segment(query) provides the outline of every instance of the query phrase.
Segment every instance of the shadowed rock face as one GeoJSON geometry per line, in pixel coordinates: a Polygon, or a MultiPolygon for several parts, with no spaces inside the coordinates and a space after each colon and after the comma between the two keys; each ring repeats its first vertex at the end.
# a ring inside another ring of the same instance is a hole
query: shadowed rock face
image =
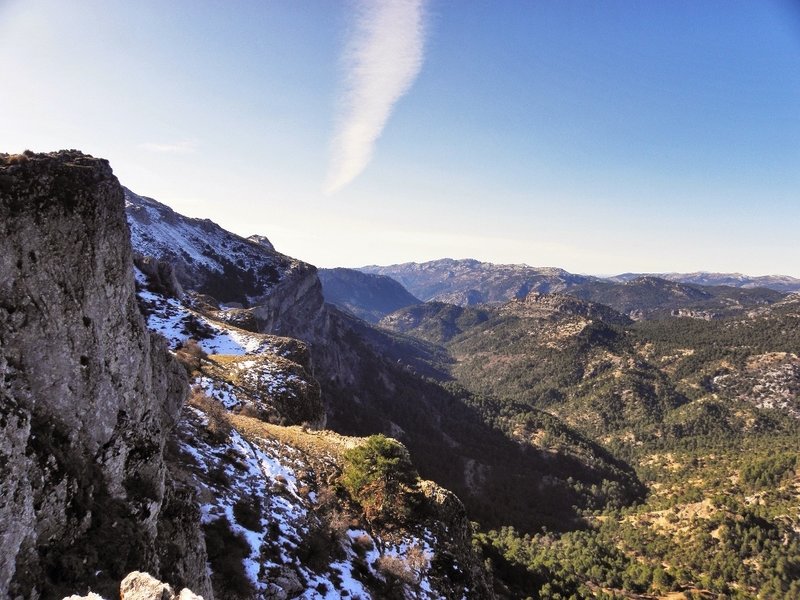
{"type": "Polygon", "coordinates": [[[396,281],[386,276],[363,273],[355,269],[335,268],[333,269],[320,269],[318,273],[323,289],[325,300],[354,315],[370,323],[376,323],[386,315],[404,307],[419,304],[420,300],[412,295],[396,281]]]}
{"type": "MultiPolygon", "coordinates": [[[[111,589],[133,567],[159,572],[157,544],[160,512],[165,501],[164,443],[186,394],[186,378],[158,336],[148,333],[136,303],[131,251],[122,190],[107,162],[72,151],[16,157],[0,156],[0,548],[0,597],[52,597],[67,591],[75,593],[91,583],[94,590],[104,592],[104,582],[111,589]]],[[[198,591],[205,591],[204,564],[182,568],[198,591]]]]}

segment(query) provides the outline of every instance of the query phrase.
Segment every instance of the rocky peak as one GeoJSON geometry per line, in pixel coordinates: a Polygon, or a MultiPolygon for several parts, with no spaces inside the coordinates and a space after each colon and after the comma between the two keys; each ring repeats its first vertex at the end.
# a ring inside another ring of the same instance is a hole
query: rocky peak
{"type": "Polygon", "coordinates": [[[605,305],[584,301],[565,294],[547,294],[535,292],[531,292],[524,299],[512,301],[506,306],[506,310],[522,316],[544,318],[570,316],[575,316],[593,320],[602,320],[608,323],[624,325],[630,323],[630,319],[605,305]]]}
{"type": "Polygon", "coordinates": [[[274,245],[272,244],[266,236],[255,234],[257,235],[252,235],[247,238],[248,240],[260,245],[271,251],[275,251],[274,245]]]}
{"type": "Polygon", "coordinates": [[[422,263],[407,263],[382,267],[373,266],[361,268],[363,272],[385,275],[397,280],[417,297],[426,301],[433,300],[468,306],[485,303],[502,303],[515,298],[524,298],[530,291],[547,292],[563,292],[577,286],[594,280],[594,278],[569,273],[561,269],[550,267],[534,267],[524,264],[497,264],[482,262],[472,259],[457,260],[451,259],[443,259],[422,263]]]}

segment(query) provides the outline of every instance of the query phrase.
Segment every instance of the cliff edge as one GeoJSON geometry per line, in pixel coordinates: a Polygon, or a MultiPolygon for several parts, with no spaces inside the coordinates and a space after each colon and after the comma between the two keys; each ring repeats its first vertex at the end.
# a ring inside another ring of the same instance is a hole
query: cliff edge
{"type": "MultiPolygon", "coordinates": [[[[160,572],[158,535],[164,506],[173,500],[165,482],[164,446],[187,392],[186,375],[167,350],[163,340],[147,330],[136,301],[129,233],[126,223],[123,192],[108,163],[74,150],[46,154],[0,155],[0,491],[0,597],[50,597],[87,589],[112,594],[121,578],[133,568],[160,572]]],[[[177,567],[199,592],[209,588],[204,566],[196,555],[196,564],[177,567]]]]}

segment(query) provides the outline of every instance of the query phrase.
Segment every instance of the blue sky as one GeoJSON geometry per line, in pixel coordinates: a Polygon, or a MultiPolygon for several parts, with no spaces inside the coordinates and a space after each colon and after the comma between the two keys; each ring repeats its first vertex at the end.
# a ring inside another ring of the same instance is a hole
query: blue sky
{"type": "Polygon", "coordinates": [[[239,234],[265,233],[281,251],[321,266],[353,266],[450,257],[562,267],[575,272],[596,273],[714,270],[800,275],[797,233],[800,228],[800,3],[788,0],[540,2],[429,0],[418,14],[404,13],[415,0],[401,4],[373,34],[386,47],[370,54],[373,73],[404,71],[388,96],[391,110],[375,113],[374,123],[387,116],[374,145],[355,139],[367,166],[352,166],[332,193],[338,158],[351,152],[337,142],[351,121],[365,118],[364,102],[351,102],[354,64],[377,9],[355,1],[201,2],[3,0],[0,11],[0,151],[77,149],[108,158],[122,183],[187,215],[211,218],[239,234]],[[402,18],[419,16],[421,22],[401,25],[402,18]]]}

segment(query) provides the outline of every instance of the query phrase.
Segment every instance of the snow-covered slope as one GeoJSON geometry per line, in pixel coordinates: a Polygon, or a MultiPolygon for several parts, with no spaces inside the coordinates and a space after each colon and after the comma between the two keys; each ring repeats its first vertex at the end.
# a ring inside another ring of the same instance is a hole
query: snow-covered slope
{"type": "Polygon", "coordinates": [[[242,330],[228,323],[216,320],[184,303],[193,297],[187,294],[184,301],[164,296],[149,289],[147,278],[139,269],[135,269],[139,301],[146,316],[148,328],[166,337],[171,350],[184,357],[191,342],[198,346],[196,354],[203,353],[210,356],[203,358],[194,357],[199,369],[191,383],[221,401],[229,409],[254,411],[267,420],[292,424],[307,423],[323,427],[325,417],[318,384],[310,375],[308,352],[304,345],[296,340],[242,330]]]}
{"type": "Polygon", "coordinates": [[[315,267],[277,252],[264,236],[242,237],[227,231],[209,220],[185,217],[153,199],[143,197],[125,189],[127,217],[134,251],[143,257],[152,257],[170,266],[179,284],[185,289],[209,295],[230,311],[243,308],[250,311],[246,316],[252,321],[254,330],[305,339],[313,337],[309,330],[325,320],[321,287],[315,267]]]}
{"type": "MultiPolygon", "coordinates": [[[[209,416],[189,406],[180,427],[181,447],[187,469],[199,485],[203,524],[212,537],[210,552],[212,570],[223,558],[214,554],[216,543],[224,544],[242,559],[244,577],[235,584],[247,588],[254,597],[323,599],[404,597],[426,599],[453,597],[476,597],[464,583],[453,585],[434,561],[437,552],[447,552],[446,543],[422,521],[419,527],[383,532],[370,528],[355,506],[331,501],[333,492],[326,482],[339,470],[338,452],[361,443],[360,438],[345,438],[329,433],[277,428],[247,417],[233,417],[231,430],[225,440],[215,440],[208,433],[209,416]]],[[[467,568],[454,559],[447,567],[459,573],[467,568]]],[[[230,585],[230,579],[222,580],[223,573],[217,572],[217,585],[230,585]]]]}
{"type": "Polygon", "coordinates": [[[253,236],[249,239],[230,233],[209,220],[185,217],[153,199],[142,197],[125,188],[126,210],[134,251],[144,256],[150,256],[172,263],[178,279],[182,285],[211,295],[221,302],[232,302],[248,305],[269,296],[299,273],[313,271],[312,267],[275,251],[271,243],[264,236],[253,236]]]}
{"type": "Polygon", "coordinates": [[[470,547],[470,528],[462,505],[453,495],[429,481],[418,485],[427,505],[411,523],[387,528],[368,521],[360,506],[336,485],[345,450],[363,443],[365,439],[344,437],[331,432],[308,430],[306,425],[322,426],[324,414],[318,386],[302,363],[309,353],[300,341],[242,330],[224,320],[226,309],[215,309],[190,292],[179,300],[157,292],[146,274],[136,268],[138,295],[150,329],[164,335],[173,351],[187,363],[192,375],[193,391],[178,426],[178,441],[173,470],[196,489],[215,592],[246,598],[304,598],[316,600],[346,598],[481,598],[492,597],[470,547]],[[195,343],[200,351],[184,356],[195,343]],[[303,428],[285,426],[303,423],[303,428]]]}

